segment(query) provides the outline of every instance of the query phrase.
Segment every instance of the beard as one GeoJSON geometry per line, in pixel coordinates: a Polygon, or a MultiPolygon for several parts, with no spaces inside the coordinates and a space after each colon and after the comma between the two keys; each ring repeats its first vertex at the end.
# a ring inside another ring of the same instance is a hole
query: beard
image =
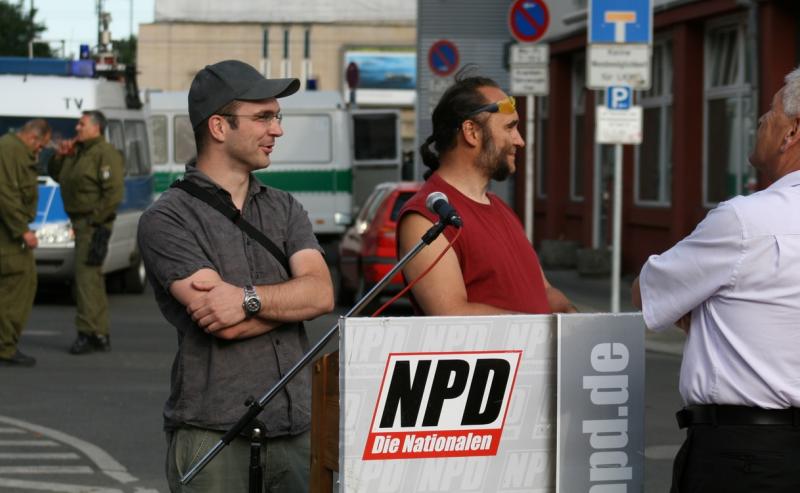
{"type": "Polygon", "coordinates": [[[504,181],[511,175],[511,169],[507,161],[507,157],[510,153],[512,145],[503,149],[498,150],[487,128],[484,132],[482,142],[482,150],[477,159],[477,164],[478,168],[484,171],[492,180],[499,181],[504,181]]]}

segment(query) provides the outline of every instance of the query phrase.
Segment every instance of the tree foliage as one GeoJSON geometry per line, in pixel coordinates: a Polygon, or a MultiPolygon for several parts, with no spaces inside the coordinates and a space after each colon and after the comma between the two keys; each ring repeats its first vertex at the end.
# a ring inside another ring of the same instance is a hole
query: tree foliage
{"type": "MultiPolygon", "coordinates": [[[[28,46],[29,40],[37,38],[46,29],[46,25],[35,22],[36,9],[24,11],[22,1],[14,4],[6,0],[0,0],[0,56],[28,56],[28,46]]],[[[34,56],[53,56],[49,45],[42,43],[34,43],[34,56]]]]}
{"type": "Polygon", "coordinates": [[[136,64],[137,38],[134,34],[131,38],[116,40],[113,42],[114,50],[117,53],[118,61],[126,65],[136,64]]]}

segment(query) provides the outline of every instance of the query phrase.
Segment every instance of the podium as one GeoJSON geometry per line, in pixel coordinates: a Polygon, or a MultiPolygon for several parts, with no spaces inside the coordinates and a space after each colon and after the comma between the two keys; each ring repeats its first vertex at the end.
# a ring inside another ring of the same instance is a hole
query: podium
{"type": "Polygon", "coordinates": [[[566,493],[597,491],[641,491],[643,483],[644,447],[644,325],[640,314],[577,314],[569,315],[526,315],[475,317],[350,318],[340,320],[340,350],[316,361],[313,371],[311,492],[411,492],[415,491],[502,492],[536,491],[566,493]]]}
{"type": "Polygon", "coordinates": [[[338,472],[339,442],[339,351],[324,355],[315,362],[312,371],[312,413],[311,436],[311,469],[309,486],[311,492],[329,492],[334,491],[334,472],[338,472]]]}

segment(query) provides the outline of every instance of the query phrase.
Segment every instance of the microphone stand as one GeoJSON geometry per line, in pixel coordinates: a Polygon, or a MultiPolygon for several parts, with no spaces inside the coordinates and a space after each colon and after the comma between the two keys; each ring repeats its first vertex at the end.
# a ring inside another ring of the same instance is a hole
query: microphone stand
{"type": "MultiPolygon", "coordinates": [[[[249,424],[264,408],[288,383],[298,373],[315,357],[337,332],[339,328],[338,322],[289,370],[285,374],[279,381],[260,398],[256,400],[251,397],[244,403],[248,408],[244,414],[200,460],[196,462],[180,480],[181,485],[186,485],[237,436],[246,428],[249,424]]],[[[444,219],[436,223],[422,236],[420,240],[410,251],[406,253],[394,267],[347,312],[344,317],[358,315],[384,288],[400,270],[424,248],[437,238],[451,221],[444,219]]]]}

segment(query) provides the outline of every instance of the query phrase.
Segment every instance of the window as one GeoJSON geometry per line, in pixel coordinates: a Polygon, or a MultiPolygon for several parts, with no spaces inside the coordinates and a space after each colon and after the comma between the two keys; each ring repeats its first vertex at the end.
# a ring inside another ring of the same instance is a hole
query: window
{"type": "Polygon", "coordinates": [[[194,134],[188,115],[178,115],[173,118],[173,136],[174,162],[179,164],[188,162],[196,156],[196,148],[194,134]]]}
{"type": "Polygon", "coordinates": [[[110,143],[121,152],[125,155],[125,140],[123,126],[122,122],[119,120],[108,120],[107,131],[106,129],[108,143],[110,143]]]}
{"type": "Polygon", "coordinates": [[[151,170],[150,158],[148,150],[148,143],[146,126],[144,121],[140,120],[125,120],[125,161],[126,175],[131,176],[140,176],[149,174],[151,170]]]}
{"type": "Polygon", "coordinates": [[[651,89],[640,94],[640,104],[643,108],[643,139],[641,145],[636,146],[635,177],[635,201],[637,205],[658,206],[665,207],[670,205],[671,197],[672,155],[672,46],[669,40],[660,40],[653,45],[652,58],[652,82],[651,89]]]}
{"type": "Polygon", "coordinates": [[[167,117],[164,115],[151,115],[150,119],[152,138],[150,142],[151,146],[151,153],[154,165],[159,165],[166,164],[168,157],[168,138],[167,117]]]}
{"type": "Polygon", "coordinates": [[[547,134],[549,114],[549,110],[548,97],[538,97],[536,103],[538,106],[536,115],[538,123],[536,141],[537,146],[536,153],[536,193],[539,198],[546,198],[547,183],[549,163],[548,158],[548,145],[547,134]]]}
{"type": "Polygon", "coordinates": [[[581,53],[573,58],[572,77],[572,111],[571,134],[570,189],[570,199],[574,201],[583,201],[585,146],[585,133],[584,129],[585,119],[586,82],[585,77],[586,64],[585,55],[581,53]]]}
{"type": "Polygon", "coordinates": [[[331,118],[326,115],[285,115],[282,124],[284,135],[277,139],[275,149],[272,155],[273,162],[277,164],[317,164],[330,163],[332,159],[332,139],[331,118]]]}
{"type": "Polygon", "coordinates": [[[744,22],[739,22],[718,26],[711,26],[706,33],[705,116],[705,147],[703,173],[704,177],[704,203],[708,208],[735,195],[750,193],[756,179],[755,170],[748,164],[747,157],[753,143],[755,115],[746,52],[744,22]]]}
{"type": "Polygon", "coordinates": [[[398,160],[397,133],[398,120],[395,113],[373,113],[353,114],[353,121],[354,157],[356,161],[387,160],[398,160]]]}

